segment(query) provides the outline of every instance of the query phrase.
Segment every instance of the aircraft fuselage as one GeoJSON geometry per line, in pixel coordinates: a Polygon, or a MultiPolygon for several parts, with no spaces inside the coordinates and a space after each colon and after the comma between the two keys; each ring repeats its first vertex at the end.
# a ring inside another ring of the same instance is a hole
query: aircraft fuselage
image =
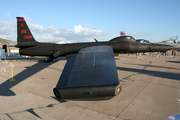
{"type": "Polygon", "coordinates": [[[98,46],[103,45],[111,46],[113,49],[114,53],[128,53],[145,52],[164,52],[168,50],[166,49],[172,49],[172,46],[168,45],[147,44],[143,44],[134,42],[111,42],[107,41],[109,42],[98,42],[80,43],[60,44],[50,43],[36,43],[36,45],[30,47],[20,48],[19,52],[20,52],[21,55],[39,56],[49,56],[53,55],[55,57],[65,56],[68,54],[72,54],[71,52],[77,51],[83,48],[94,46],[98,46]]]}

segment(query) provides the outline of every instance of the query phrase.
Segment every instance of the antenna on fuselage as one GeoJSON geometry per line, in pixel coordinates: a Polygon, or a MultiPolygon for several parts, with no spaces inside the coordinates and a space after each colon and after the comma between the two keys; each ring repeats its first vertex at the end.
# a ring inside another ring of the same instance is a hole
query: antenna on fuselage
{"type": "Polygon", "coordinates": [[[95,38],[93,39],[97,42],[98,42],[95,38]]]}

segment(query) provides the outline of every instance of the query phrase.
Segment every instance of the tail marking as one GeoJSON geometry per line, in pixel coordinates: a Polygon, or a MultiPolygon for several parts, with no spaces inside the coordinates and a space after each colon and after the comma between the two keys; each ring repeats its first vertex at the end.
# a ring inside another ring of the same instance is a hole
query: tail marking
{"type": "Polygon", "coordinates": [[[26,23],[25,19],[22,17],[17,17],[17,33],[18,31],[17,36],[18,36],[17,39],[18,44],[32,44],[36,42],[37,42],[34,38],[27,24],[26,23]]]}

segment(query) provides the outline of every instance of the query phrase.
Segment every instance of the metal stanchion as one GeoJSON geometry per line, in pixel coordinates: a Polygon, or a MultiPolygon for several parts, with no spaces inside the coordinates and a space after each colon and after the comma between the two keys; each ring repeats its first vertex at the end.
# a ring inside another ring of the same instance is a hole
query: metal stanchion
{"type": "Polygon", "coordinates": [[[12,79],[8,81],[15,81],[15,79],[13,79],[13,65],[11,61],[11,75],[12,79]]]}

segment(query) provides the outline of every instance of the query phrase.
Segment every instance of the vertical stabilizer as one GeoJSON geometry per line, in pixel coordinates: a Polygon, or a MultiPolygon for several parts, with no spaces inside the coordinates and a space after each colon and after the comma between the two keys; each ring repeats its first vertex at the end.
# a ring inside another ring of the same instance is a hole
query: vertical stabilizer
{"type": "Polygon", "coordinates": [[[20,44],[31,44],[37,42],[34,38],[26,23],[24,18],[22,17],[17,17],[17,43],[20,44]]]}

